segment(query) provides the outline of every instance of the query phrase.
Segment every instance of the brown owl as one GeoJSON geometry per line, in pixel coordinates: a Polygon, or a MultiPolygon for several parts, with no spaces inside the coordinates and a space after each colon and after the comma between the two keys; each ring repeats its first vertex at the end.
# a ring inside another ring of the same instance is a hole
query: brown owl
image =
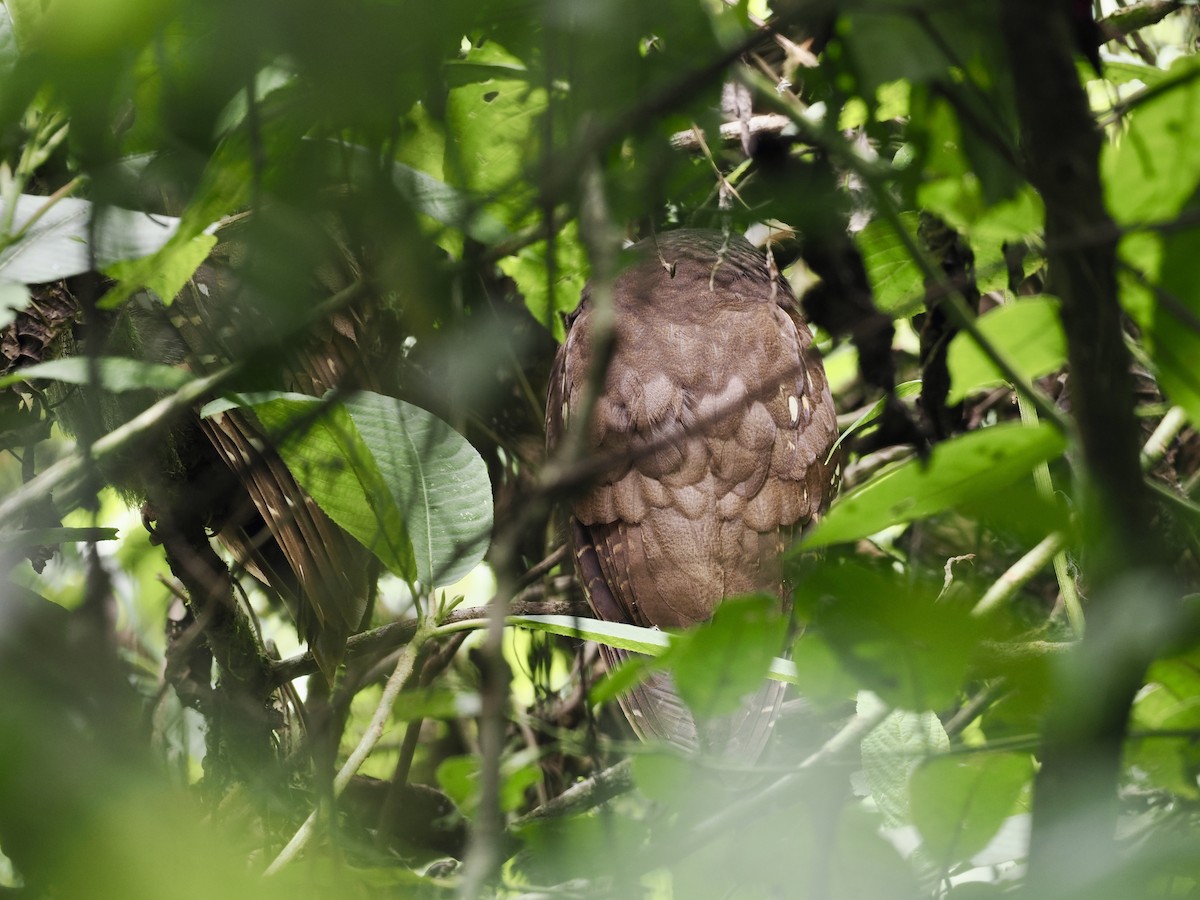
{"type": "MultiPolygon", "coordinates": [[[[612,346],[588,424],[578,423],[594,361],[594,306],[587,288],[554,363],[547,407],[548,445],[553,449],[568,428],[586,427],[586,449],[611,463],[572,503],[571,535],[581,581],[595,614],[604,620],[678,629],[709,619],[723,598],[761,590],[787,598],[779,558],[796,533],[826,511],[838,484],[838,464],[829,454],[837,436],[834,407],[821,361],[789,284],[773,272],[765,257],[741,237],[715,231],[679,230],[645,240],[633,248],[634,261],[614,280],[612,346]]],[[[619,701],[637,735],[661,738],[690,749],[704,746],[728,758],[756,759],[768,739],[783,695],[784,685],[770,681],[733,716],[697,725],[664,673],[656,673],[619,701]]],[[[621,651],[601,647],[610,666],[622,658],[621,651]]]]}

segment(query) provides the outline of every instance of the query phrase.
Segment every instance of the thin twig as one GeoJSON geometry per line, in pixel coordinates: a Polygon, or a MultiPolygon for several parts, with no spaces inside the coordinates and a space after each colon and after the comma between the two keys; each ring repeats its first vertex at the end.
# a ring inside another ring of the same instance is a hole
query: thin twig
{"type": "MultiPolygon", "coordinates": [[[[791,126],[791,119],[787,116],[779,114],[764,114],[750,117],[746,124],[749,134],[754,135],[767,133],[778,134],[791,126]]],[[[704,144],[704,132],[694,126],[688,130],[677,132],[670,137],[671,147],[676,150],[705,152],[711,158],[704,144]]],[[[722,143],[729,144],[737,143],[741,138],[741,122],[726,122],[719,127],[719,137],[722,143]]]]}
{"type": "MultiPolygon", "coordinates": [[[[410,643],[418,633],[419,621],[415,618],[409,618],[351,636],[347,642],[346,653],[347,661],[377,653],[386,653],[410,643]]],[[[509,615],[558,615],[591,618],[592,614],[585,602],[564,600],[542,601],[526,601],[519,599],[525,592],[508,605],[509,615]]],[[[270,664],[270,682],[279,685],[319,670],[311,650],[270,664]]],[[[442,619],[443,627],[467,621],[487,620],[487,608],[471,607],[455,610],[442,619]]]]}

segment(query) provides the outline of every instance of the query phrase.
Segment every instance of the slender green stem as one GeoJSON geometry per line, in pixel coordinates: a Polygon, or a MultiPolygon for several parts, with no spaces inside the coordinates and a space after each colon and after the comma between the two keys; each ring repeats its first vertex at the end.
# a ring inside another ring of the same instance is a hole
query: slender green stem
{"type": "MultiPolygon", "coordinates": [[[[1076,638],[1082,638],[1085,628],[1085,619],[1081,601],[1078,593],[1065,550],[1065,535],[1055,533],[1047,538],[1017,564],[1021,565],[1041,548],[1053,543],[1053,567],[1069,623],[1076,638]]],[[[1040,497],[1048,501],[1054,498],[1054,488],[1047,461],[1043,461],[1036,466],[1033,473],[1035,485],[1040,497]]],[[[1018,394],[1018,405],[1022,421],[1028,426],[1036,426],[1039,422],[1038,412],[1022,395],[1018,394]]],[[[1033,571],[1025,578],[1032,577],[1033,571]]],[[[979,606],[985,605],[982,599],[979,606]]],[[[1013,586],[1014,591],[1019,584],[1013,586]]]]}

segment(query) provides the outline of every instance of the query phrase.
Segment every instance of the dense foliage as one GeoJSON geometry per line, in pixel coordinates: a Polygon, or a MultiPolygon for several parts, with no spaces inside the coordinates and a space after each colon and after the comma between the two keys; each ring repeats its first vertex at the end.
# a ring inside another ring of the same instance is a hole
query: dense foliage
{"type": "Polygon", "coordinates": [[[0,7],[0,635],[0,892],[57,897],[525,896],[784,897],[1190,896],[1200,891],[1200,621],[1195,603],[1200,560],[1200,442],[1199,65],[1189,3],[1153,0],[1122,7],[1061,0],[787,2],[406,0],[6,0],[0,7]],[[709,625],[677,635],[590,620],[554,510],[596,472],[572,440],[545,454],[542,410],[552,355],[585,281],[610,283],[623,241],[685,225],[759,234],[815,324],[842,425],[843,495],[786,559],[795,594],[790,619],[761,597],[731,599],[709,625]],[[752,773],[633,741],[612,698],[652,667],[667,668],[692,709],[721,713],[768,676],[795,685],[769,753],[752,773]],[[594,641],[646,655],[606,675],[594,641]]]}

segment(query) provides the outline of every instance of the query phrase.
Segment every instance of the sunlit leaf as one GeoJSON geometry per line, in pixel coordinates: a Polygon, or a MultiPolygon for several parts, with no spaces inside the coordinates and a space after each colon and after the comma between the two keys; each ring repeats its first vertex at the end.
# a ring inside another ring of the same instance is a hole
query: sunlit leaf
{"type": "Polygon", "coordinates": [[[803,542],[804,548],[815,548],[869,536],[891,525],[907,522],[965,503],[971,502],[1005,488],[1032,471],[1035,465],[1063,453],[1065,439],[1050,424],[1030,428],[1017,424],[1005,424],[968,433],[934,446],[928,461],[913,459],[892,468],[836,501],[826,517],[803,542]]]}
{"type": "MultiPolygon", "coordinates": [[[[906,243],[897,235],[889,222],[880,218],[872,221],[856,235],[855,240],[867,271],[877,308],[895,317],[908,315],[920,309],[924,294],[924,276],[920,265],[914,261],[906,243]]],[[[915,212],[903,212],[900,216],[903,225],[915,246],[919,214],[915,212]]]]}
{"type": "Polygon", "coordinates": [[[554,265],[552,269],[547,259],[547,244],[543,241],[523,248],[515,254],[500,261],[499,268],[516,283],[531,314],[559,340],[564,338],[563,314],[571,312],[579,304],[587,267],[585,255],[575,226],[572,222],[556,236],[554,265]]]}
{"type": "Polygon", "coordinates": [[[217,243],[216,235],[202,234],[188,240],[174,242],[154,256],[154,266],[142,266],[137,262],[118,262],[106,268],[106,273],[119,281],[143,283],[165,303],[170,304],[209,255],[217,243]]]}
{"type": "Polygon", "coordinates": [[[496,43],[490,42],[467,52],[464,63],[486,65],[484,80],[467,82],[451,90],[447,104],[448,135],[445,170],[447,179],[492,200],[486,208],[511,229],[524,219],[529,210],[527,188],[521,178],[537,156],[539,135],[537,121],[546,104],[546,92],[518,71],[523,64],[496,43]]]}
{"type": "Polygon", "coordinates": [[[623,623],[606,622],[602,620],[543,615],[508,616],[509,623],[560,635],[595,641],[620,649],[652,656],[659,656],[670,646],[671,638],[667,632],[623,623]]]}
{"type": "MultiPolygon", "coordinates": [[[[1057,299],[1042,296],[1026,298],[995,308],[979,318],[977,325],[984,338],[1008,360],[1020,374],[1032,379],[1061,368],[1066,363],[1066,342],[1059,316],[1057,299]]],[[[961,402],[969,393],[1006,382],[1004,377],[969,334],[960,331],[950,342],[947,363],[951,376],[951,390],[946,402],[952,404],[961,402]]]]}
{"type": "Polygon", "coordinates": [[[1194,114],[1200,99],[1200,61],[1192,56],[1176,59],[1170,70],[1171,81],[1177,82],[1168,90],[1156,90],[1152,99],[1140,103],[1134,116],[1102,153],[1102,173],[1108,209],[1119,224],[1127,225],[1165,220],[1178,213],[1200,182],[1200,118],[1194,114]]]}
{"type": "MultiPolygon", "coordinates": [[[[607,622],[600,620],[547,615],[507,616],[507,623],[560,635],[591,640],[621,649],[652,656],[660,656],[672,646],[672,635],[668,632],[621,623],[607,622]]],[[[775,657],[771,661],[765,677],[794,684],[796,677],[795,668],[790,660],[775,657]]]]}

